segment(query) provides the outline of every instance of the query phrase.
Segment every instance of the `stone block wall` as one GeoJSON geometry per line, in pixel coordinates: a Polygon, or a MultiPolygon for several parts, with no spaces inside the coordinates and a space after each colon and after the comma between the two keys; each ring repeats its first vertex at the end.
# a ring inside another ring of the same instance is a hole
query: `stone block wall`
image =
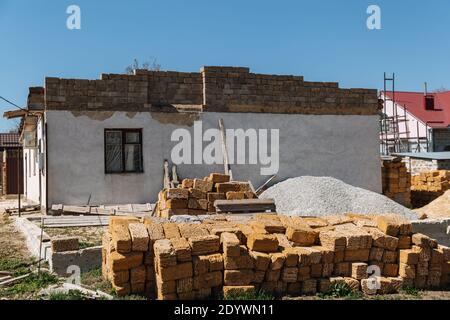
{"type": "Polygon", "coordinates": [[[419,174],[423,172],[427,172],[431,171],[438,170],[438,162],[437,160],[429,159],[420,159],[412,158],[411,157],[409,167],[410,165],[410,173],[413,175],[419,174]]]}
{"type": "Polygon", "coordinates": [[[89,110],[124,111],[177,111],[169,108],[178,105],[193,105],[202,107],[205,112],[257,112],[280,113],[321,114],[375,115],[378,111],[377,89],[341,89],[336,82],[306,82],[301,76],[260,74],[250,73],[249,68],[233,67],[203,67],[200,73],[136,70],[134,75],[116,74],[103,74],[99,80],[63,79],[47,77],[45,81],[45,105],[48,110],[64,110],[85,111],[89,110]]]}
{"type": "Polygon", "coordinates": [[[401,158],[395,158],[392,160],[382,160],[382,180],[383,194],[395,201],[407,207],[411,207],[411,175],[407,171],[405,163],[401,161],[401,158]]]}
{"type": "Polygon", "coordinates": [[[248,68],[210,67],[203,67],[202,71],[204,86],[204,103],[209,111],[224,111],[237,112],[241,111],[252,112],[298,113],[300,109],[303,114],[366,114],[377,110],[378,102],[376,90],[366,89],[340,89],[337,82],[306,82],[302,76],[271,75],[250,73],[248,68]]]}

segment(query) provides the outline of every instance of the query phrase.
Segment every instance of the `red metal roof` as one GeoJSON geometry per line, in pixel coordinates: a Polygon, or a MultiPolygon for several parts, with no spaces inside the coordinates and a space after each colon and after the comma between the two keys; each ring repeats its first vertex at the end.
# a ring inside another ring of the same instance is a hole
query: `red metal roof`
{"type": "Polygon", "coordinates": [[[19,139],[20,141],[20,135],[17,133],[0,133],[0,147],[20,147],[21,145],[19,139]]]}
{"type": "MultiPolygon", "coordinates": [[[[406,108],[407,111],[420,120],[433,128],[441,128],[450,126],[450,91],[434,93],[428,93],[427,96],[433,96],[435,100],[434,105],[435,110],[426,110],[424,103],[424,92],[409,92],[395,91],[395,102],[400,105],[406,108]]],[[[392,92],[385,92],[388,97],[392,98],[392,92]]]]}

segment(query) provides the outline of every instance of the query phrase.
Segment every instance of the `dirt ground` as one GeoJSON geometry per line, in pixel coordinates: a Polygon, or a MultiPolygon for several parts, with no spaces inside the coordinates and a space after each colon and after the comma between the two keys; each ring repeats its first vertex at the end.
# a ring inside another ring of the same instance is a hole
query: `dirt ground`
{"type": "Polygon", "coordinates": [[[30,258],[30,254],[27,249],[25,244],[25,240],[22,234],[16,231],[12,223],[11,219],[0,213],[0,271],[12,271],[4,268],[8,264],[7,261],[12,261],[16,260],[25,263],[31,263],[32,259],[30,258]]]}
{"type": "Polygon", "coordinates": [[[450,300],[450,291],[427,291],[417,290],[415,293],[411,293],[404,291],[397,294],[366,296],[362,294],[357,293],[344,297],[339,298],[335,297],[308,296],[302,297],[286,297],[282,300],[450,300]]]}
{"type": "Polygon", "coordinates": [[[51,237],[59,236],[78,237],[81,247],[87,247],[98,246],[102,244],[102,238],[103,234],[107,227],[79,227],[77,228],[44,228],[45,232],[51,237]]]}

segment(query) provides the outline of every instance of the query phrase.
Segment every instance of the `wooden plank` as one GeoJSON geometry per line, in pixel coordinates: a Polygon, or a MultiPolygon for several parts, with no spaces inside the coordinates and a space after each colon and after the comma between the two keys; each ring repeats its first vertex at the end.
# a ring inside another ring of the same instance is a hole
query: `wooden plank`
{"type": "Polygon", "coordinates": [[[10,279],[13,277],[11,275],[7,275],[9,276],[0,277],[0,282],[2,282],[6,280],[10,279]]]}
{"type": "Polygon", "coordinates": [[[105,223],[102,222],[98,223],[90,223],[72,224],[58,224],[46,225],[45,228],[73,228],[92,227],[99,227],[108,226],[108,223],[105,223]]]}
{"type": "Polygon", "coordinates": [[[170,184],[169,169],[169,164],[167,160],[165,160],[164,162],[163,173],[164,171],[163,179],[164,177],[163,185],[164,189],[166,189],[170,188],[170,184]]]}
{"type": "Polygon", "coordinates": [[[215,208],[216,208],[217,212],[261,212],[270,211],[274,212],[276,209],[275,203],[273,199],[247,199],[243,200],[216,200],[214,204],[215,208]]]}
{"type": "Polygon", "coordinates": [[[260,195],[265,189],[268,185],[269,184],[275,179],[276,175],[273,175],[273,176],[269,178],[266,182],[257,189],[255,193],[257,194],[255,195],[260,195]]]}
{"type": "Polygon", "coordinates": [[[230,164],[229,163],[227,146],[226,142],[226,138],[224,122],[222,118],[220,119],[219,120],[219,128],[221,135],[221,142],[223,157],[224,170],[225,174],[229,175],[230,176],[230,180],[233,181],[233,176],[230,164]]]}
{"type": "Polygon", "coordinates": [[[12,119],[26,116],[27,114],[27,110],[13,110],[11,111],[7,111],[3,113],[3,117],[7,119],[12,119]]]}
{"type": "MultiPolygon", "coordinates": [[[[26,212],[39,211],[40,209],[40,205],[27,205],[25,206],[21,206],[21,212],[26,212]]],[[[7,208],[6,207],[5,212],[9,214],[12,213],[16,213],[18,212],[18,208],[7,208]]]]}
{"type": "Polygon", "coordinates": [[[32,274],[30,273],[14,278],[10,279],[0,282],[0,286],[7,286],[12,285],[30,276],[32,274]]]}

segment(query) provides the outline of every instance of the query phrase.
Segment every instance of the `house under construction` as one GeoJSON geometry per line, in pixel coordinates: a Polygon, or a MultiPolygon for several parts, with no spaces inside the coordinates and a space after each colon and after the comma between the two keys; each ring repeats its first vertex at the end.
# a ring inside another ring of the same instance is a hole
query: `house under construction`
{"type": "Polygon", "coordinates": [[[380,124],[381,129],[380,134],[380,146],[382,155],[388,155],[393,153],[412,152],[435,152],[450,151],[450,91],[428,93],[425,85],[424,92],[408,92],[395,90],[395,74],[388,78],[385,74],[384,81],[384,89],[380,94],[380,98],[384,101],[380,124]]]}

